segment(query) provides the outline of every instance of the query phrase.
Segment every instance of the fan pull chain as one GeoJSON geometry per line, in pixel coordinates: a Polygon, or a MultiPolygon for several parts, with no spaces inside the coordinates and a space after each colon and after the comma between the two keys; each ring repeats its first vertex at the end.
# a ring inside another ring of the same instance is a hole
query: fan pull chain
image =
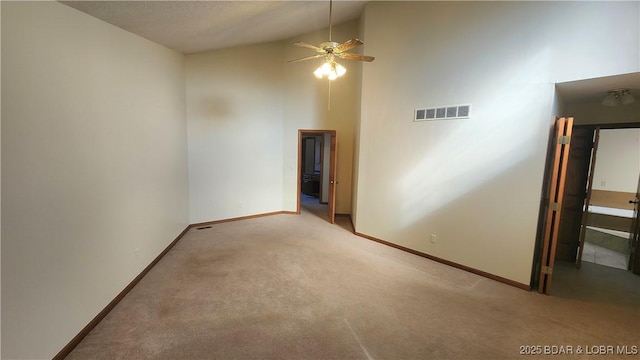
{"type": "Polygon", "coordinates": [[[330,112],[331,108],[331,80],[328,80],[328,109],[330,112]]]}

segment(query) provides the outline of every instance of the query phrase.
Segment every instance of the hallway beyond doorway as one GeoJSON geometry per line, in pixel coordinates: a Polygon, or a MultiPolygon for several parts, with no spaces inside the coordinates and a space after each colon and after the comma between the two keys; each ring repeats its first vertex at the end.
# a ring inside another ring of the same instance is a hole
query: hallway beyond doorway
{"type": "Polygon", "coordinates": [[[324,204],[320,203],[319,197],[316,197],[302,193],[299,193],[300,199],[301,207],[308,211],[310,213],[324,220],[329,221],[328,212],[328,204],[324,204]]]}

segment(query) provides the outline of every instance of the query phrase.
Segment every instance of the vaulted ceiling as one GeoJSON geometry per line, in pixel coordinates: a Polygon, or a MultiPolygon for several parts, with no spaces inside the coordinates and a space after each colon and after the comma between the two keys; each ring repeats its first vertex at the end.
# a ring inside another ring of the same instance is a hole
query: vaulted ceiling
{"type": "MultiPolygon", "coordinates": [[[[329,1],[288,0],[284,1],[255,0],[215,1],[152,1],[131,0],[127,1],[59,1],[62,3],[128,31],[185,54],[194,53],[217,49],[282,40],[326,28],[329,23],[329,1]]],[[[639,73],[558,84],[558,90],[566,102],[596,102],[605,96],[608,90],[619,88],[631,88],[634,96],[640,100],[640,82],[639,73]]],[[[359,18],[368,0],[333,0],[332,24],[337,24],[359,18]]]]}
{"type": "MultiPolygon", "coordinates": [[[[59,1],[62,3],[128,31],[185,54],[193,53],[242,45],[261,43],[286,39],[328,27],[329,21],[329,1],[239,1],[59,1]]],[[[350,1],[335,0],[333,4],[332,24],[337,24],[358,18],[361,14],[367,2],[362,0],[350,1]]]]}

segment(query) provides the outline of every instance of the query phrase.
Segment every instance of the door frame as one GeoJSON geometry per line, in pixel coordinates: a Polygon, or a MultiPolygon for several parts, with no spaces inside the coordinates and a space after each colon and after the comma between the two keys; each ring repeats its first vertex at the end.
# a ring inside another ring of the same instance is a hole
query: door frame
{"type": "Polygon", "coordinates": [[[576,266],[579,270],[582,264],[582,259],[587,229],[587,225],[589,222],[589,206],[591,202],[591,198],[593,189],[593,184],[595,168],[597,160],[597,156],[600,134],[600,127],[596,127],[593,134],[593,141],[587,181],[586,196],[583,205],[583,212],[580,229],[578,252],[576,259],[576,266]]]}
{"type": "MultiPolygon", "coordinates": [[[[554,153],[553,149],[557,146],[554,141],[555,129],[555,119],[560,118],[556,116],[553,122],[554,125],[551,130],[547,154],[547,164],[544,177],[544,182],[539,221],[536,250],[534,254],[534,259],[532,273],[532,288],[538,288],[539,293],[549,294],[551,287],[550,274],[543,274],[543,266],[549,267],[551,264],[551,269],[546,270],[552,272],[553,264],[555,260],[555,253],[552,259],[548,259],[555,250],[550,248],[550,241],[545,241],[545,236],[550,233],[548,221],[549,204],[548,200],[550,197],[552,178],[558,174],[553,169],[554,153]],[[548,260],[552,260],[550,265],[548,260]]],[[[611,129],[629,129],[640,128],[640,122],[631,122],[629,123],[608,123],[582,124],[574,125],[574,127],[596,129],[604,130],[611,129]]]]}
{"type": "Polygon", "coordinates": [[[637,275],[640,275],[640,173],[639,175],[638,186],[636,194],[635,199],[628,201],[634,204],[634,217],[632,221],[632,226],[630,230],[629,244],[630,248],[630,252],[628,260],[628,270],[637,275]]]}
{"type": "Polygon", "coordinates": [[[302,144],[304,136],[316,136],[321,135],[324,142],[324,134],[330,134],[330,158],[329,174],[328,181],[329,179],[328,210],[328,219],[331,224],[335,223],[335,206],[337,178],[337,134],[336,130],[322,130],[300,129],[298,131],[298,153],[297,188],[296,196],[297,202],[296,214],[301,214],[301,203],[302,177],[302,156],[304,155],[302,152],[302,144]]]}

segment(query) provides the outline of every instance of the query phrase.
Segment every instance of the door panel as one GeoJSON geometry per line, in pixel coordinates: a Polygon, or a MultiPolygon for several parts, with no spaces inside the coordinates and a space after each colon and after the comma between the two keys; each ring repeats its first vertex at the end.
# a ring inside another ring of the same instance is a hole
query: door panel
{"type": "Polygon", "coordinates": [[[539,293],[550,294],[553,269],[554,265],[560,225],[560,219],[563,207],[563,200],[570,146],[569,142],[563,140],[571,137],[573,126],[573,118],[560,118],[555,120],[555,129],[553,147],[550,186],[547,202],[546,219],[545,224],[538,289],[539,293]]]}
{"type": "Polygon", "coordinates": [[[590,168],[590,162],[592,153],[594,132],[593,128],[577,127],[572,130],[570,143],[569,156],[566,173],[566,178],[562,208],[562,214],[560,218],[558,239],[556,255],[557,260],[575,261],[580,242],[580,237],[587,185],[588,175],[590,168]]]}
{"type": "Polygon", "coordinates": [[[330,160],[329,183],[329,191],[328,208],[329,206],[328,214],[330,223],[335,223],[336,193],[337,177],[337,173],[336,169],[337,165],[337,135],[335,131],[331,132],[330,149],[330,160]]]}

